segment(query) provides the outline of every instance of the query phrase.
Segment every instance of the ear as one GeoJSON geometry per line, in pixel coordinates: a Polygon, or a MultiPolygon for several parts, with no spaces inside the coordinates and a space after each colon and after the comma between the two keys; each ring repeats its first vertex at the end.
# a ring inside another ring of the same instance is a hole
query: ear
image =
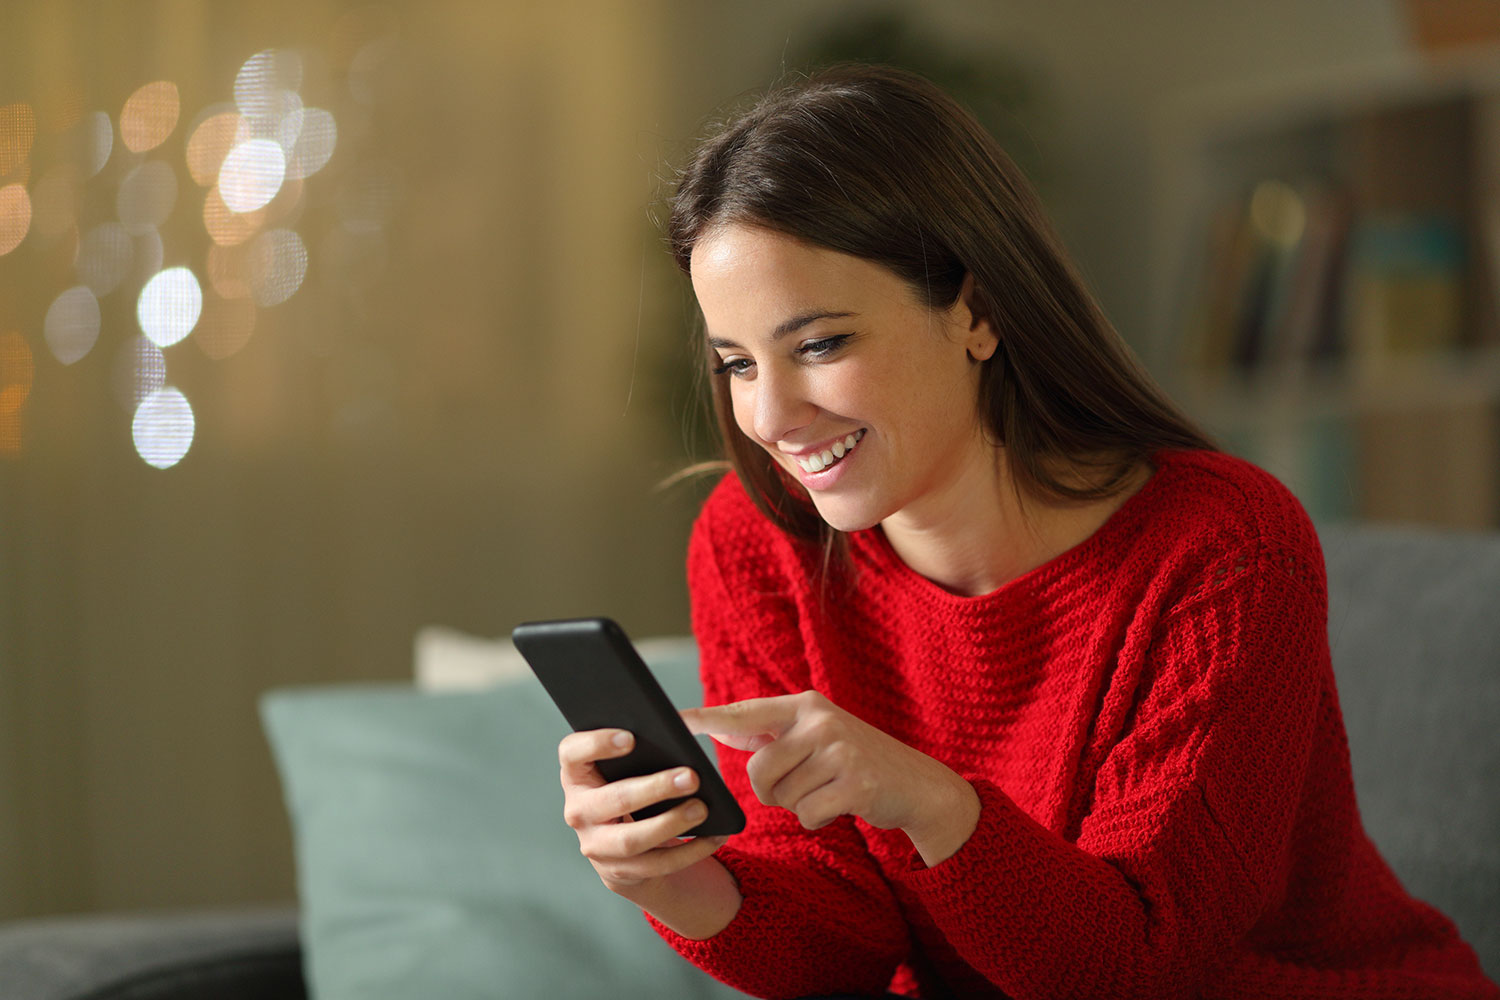
{"type": "Polygon", "coordinates": [[[972,361],[981,362],[989,360],[998,348],[999,336],[987,297],[978,291],[973,273],[969,271],[964,278],[959,297],[969,312],[970,320],[965,342],[967,352],[972,361]]]}

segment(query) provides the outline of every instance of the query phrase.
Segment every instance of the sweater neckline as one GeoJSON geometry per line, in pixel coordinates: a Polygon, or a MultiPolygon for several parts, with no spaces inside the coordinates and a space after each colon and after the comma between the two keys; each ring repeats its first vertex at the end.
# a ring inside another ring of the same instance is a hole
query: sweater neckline
{"type": "Polygon", "coordinates": [[[897,553],[880,525],[853,533],[853,538],[865,548],[878,569],[903,585],[932,600],[960,607],[980,608],[1030,590],[1043,587],[1061,577],[1069,577],[1076,568],[1094,559],[1135,526],[1142,519],[1181,454],[1169,451],[1157,451],[1149,459],[1152,470],[1146,482],[1085,539],[1054,557],[984,594],[966,595],[951,592],[911,568],[897,553]]]}

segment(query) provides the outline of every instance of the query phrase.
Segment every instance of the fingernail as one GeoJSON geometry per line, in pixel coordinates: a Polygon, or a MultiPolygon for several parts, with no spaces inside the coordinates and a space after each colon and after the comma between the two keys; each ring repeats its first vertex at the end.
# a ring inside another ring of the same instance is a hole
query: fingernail
{"type": "Polygon", "coordinates": [[[622,730],[612,737],[612,742],[616,747],[623,748],[628,746],[631,742],[631,734],[622,730]]]}
{"type": "Polygon", "coordinates": [[[686,790],[692,786],[692,775],[690,771],[684,770],[678,772],[673,779],[674,785],[680,789],[686,790]]]}
{"type": "Polygon", "coordinates": [[[687,818],[691,821],[695,822],[706,817],[707,812],[707,808],[702,802],[694,802],[689,807],[687,811],[687,818]]]}

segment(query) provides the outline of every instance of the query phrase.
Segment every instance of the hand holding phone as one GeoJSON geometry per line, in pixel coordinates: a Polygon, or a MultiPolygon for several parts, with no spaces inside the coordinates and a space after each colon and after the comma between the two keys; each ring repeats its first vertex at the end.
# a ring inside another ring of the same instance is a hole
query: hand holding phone
{"type": "MultiPolygon", "coordinates": [[[[701,837],[739,833],[745,826],[745,816],[720,776],[618,624],[604,617],[526,623],[515,627],[511,638],[572,728],[578,732],[617,728],[632,733],[635,746],[624,756],[593,761],[600,774],[609,782],[654,775],[687,766],[698,775],[696,797],[707,805],[707,818],[681,835],[701,837]]],[[[631,812],[632,819],[643,820],[671,810],[690,796],[678,795],[657,800],[631,812]]]]}

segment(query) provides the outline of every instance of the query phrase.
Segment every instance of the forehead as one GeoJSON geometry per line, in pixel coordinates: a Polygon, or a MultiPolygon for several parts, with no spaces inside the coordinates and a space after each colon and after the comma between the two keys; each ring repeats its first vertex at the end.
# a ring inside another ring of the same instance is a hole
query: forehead
{"type": "Polygon", "coordinates": [[[885,267],[866,259],[815,246],[771,230],[731,223],[711,229],[695,243],[691,258],[691,279],[704,313],[753,309],[794,310],[821,308],[860,311],[860,307],[909,304],[911,299],[903,281],[885,267]]]}

